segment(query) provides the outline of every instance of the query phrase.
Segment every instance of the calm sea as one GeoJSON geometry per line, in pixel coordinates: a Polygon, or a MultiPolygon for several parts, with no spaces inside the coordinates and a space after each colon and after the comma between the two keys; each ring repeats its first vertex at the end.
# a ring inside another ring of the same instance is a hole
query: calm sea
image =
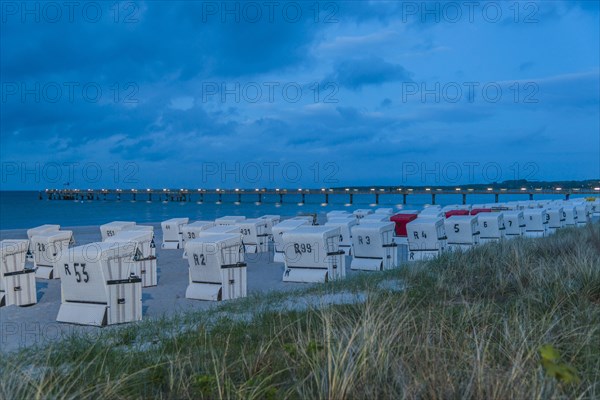
{"type": "MultiPolygon", "coordinates": [[[[156,222],[175,217],[188,217],[192,220],[211,220],[224,215],[244,215],[250,218],[268,214],[278,214],[284,216],[294,216],[300,213],[324,213],[338,209],[350,211],[361,208],[391,207],[409,209],[419,209],[432,201],[429,195],[409,195],[410,204],[402,206],[402,197],[394,195],[381,195],[379,205],[373,204],[374,196],[354,196],[354,205],[347,204],[348,196],[329,196],[329,204],[323,204],[323,195],[307,195],[305,204],[300,204],[300,195],[285,195],[283,204],[278,204],[278,196],[263,196],[263,203],[254,203],[251,195],[244,196],[242,203],[236,203],[237,197],[224,195],[219,205],[217,198],[206,195],[202,204],[196,200],[188,202],[167,202],[125,199],[120,201],[112,200],[71,201],[63,200],[39,200],[38,192],[12,191],[0,191],[0,229],[14,229],[27,228],[49,223],[70,226],[97,225],[116,220],[132,220],[139,223],[148,222],[156,222]]],[[[436,202],[441,205],[460,204],[462,200],[461,195],[437,195],[436,202]]],[[[494,201],[493,195],[470,195],[467,199],[469,203],[485,203],[494,201]]],[[[500,201],[528,200],[528,196],[507,196],[500,196],[500,201]]],[[[561,196],[541,195],[535,199],[561,199],[561,196]]]]}

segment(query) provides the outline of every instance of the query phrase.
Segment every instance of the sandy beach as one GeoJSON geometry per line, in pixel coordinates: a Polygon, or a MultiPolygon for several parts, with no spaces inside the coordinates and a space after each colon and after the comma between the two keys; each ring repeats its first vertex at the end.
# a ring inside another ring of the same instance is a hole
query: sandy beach
{"type": "MultiPolygon", "coordinates": [[[[121,325],[102,328],[57,323],[56,318],[61,302],[61,292],[60,279],[50,280],[36,279],[38,304],[27,307],[8,306],[0,308],[0,350],[6,353],[21,348],[55,341],[72,332],[83,332],[91,335],[101,329],[112,329],[121,325]]],[[[143,319],[159,318],[191,310],[202,310],[220,306],[218,302],[191,300],[185,298],[185,291],[188,284],[188,267],[187,260],[182,258],[183,250],[161,250],[162,234],[159,223],[153,223],[155,231],[157,262],[158,286],[142,288],[143,319]]],[[[282,282],[284,263],[272,262],[272,253],[246,254],[248,295],[272,291],[287,291],[305,287],[310,284],[282,282]]],[[[101,241],[99,226],[61,227],[61,230],[73,230],[77,246],[101,241]]],[[[27,239],[26,229],[0,230],[0,239],[27,239]]],[[[351,271],[347,261],[347,274],[356,273],[351,271]]]]}

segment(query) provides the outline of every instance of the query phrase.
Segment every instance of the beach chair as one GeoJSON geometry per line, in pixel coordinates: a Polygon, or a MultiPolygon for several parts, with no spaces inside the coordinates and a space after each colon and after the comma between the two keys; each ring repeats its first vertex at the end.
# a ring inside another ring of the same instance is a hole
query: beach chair
{"type": "Polygon", "coordinates": [[[351,256],[352,254],[352,228],[358,224],[356,218],[353,217],[349,218],[332,218],[327,221],[323,226],[330,227],[340,227],[340,239],[339,248],[345,252],[345,254],[351,256]]]}
{"type": "Polygon", "coordinates": [[[228,300],[247,296],[247,281],[246,264],[244,260],[244,253],[241,240],[241,234],[235,233],[216,234],[204,231],[199,233],[199,237],[186,242],[185,249],[188,256],[189,274],[189,284],[186,290],[186,298],[200,300],[215,301],[228,300]]]}
{"type": "MultiPolygon", "coordinates": [[[[186,224],[182,226],[182,240],[184,250],[185,248],[185,244],[188,240],[192,240],[196,238],[199,232],[206,230],[215,226],[215,221],[194,221],[194,222],[186,224]]],[[[185,256],[185,250],[184,253],[185,256]]]]}
{"type": "Polygon", "coordinates": [[[11,305],[22,306],[29,306],[37,303],[37,298],[35,276],[35,270],[25,268],[27,253],[29,246],[29,240],[1,240],[0,245],[0,306],[7,306],[11,305]]]}
{"type": "Polygon", "coordinates": [[[189,223],[189,218],[174,218],[161,222],[161,227],[163,238],[161,249],[178,249],[183,248],[183,234],[182,230],[185,225],[189,223]]]}
{"type": "Polygon", "coordinates": [[[503,215],[505,228],[505,236],[507,239],[520,237],[525,234],[525,224],[523,212],[522,210],[509,210],[507,211],[503,211],[503,215]]]}
{"type": "Polygon", "coordinates": [[[439,216],[420,216],[406,224],[408,247],[408,262],[428,260],[438,257],[445,249],[447,243],[447,239],[445,231],[444,218],[439,216]]]}
{"type": "Polygon", "coordinates": [[[134,230],[122,231],[113,236],[109,237],[105,242],[130,242],[136,244],[140,253],[135,259],[133,263],[133,268],[131,272],[136,276],[141,278],[142,287],[151,287],[157,285],[157,259],[155,255],[154,235],[152,230],[134,230]]]}
{"type": "MultiPolygon", "coordinates": [[[[201,234],[210,234],[214,235],[231,234],[240,234],[239,227],[236,225],[215,225],[210,227],[205,227],[204,229],[200,229],[195,231],[193,239],[188,239],[187,241],[193,240],[201,236],[201,234]]],[[[184,259],[188,259],[187,252],[184,246],[183,257],[184,259]]]]}
{"type": "Polygon", "coordinates": [[[354,217],[360,221],[363,218],[368,215],[373,214],[373,210],[371,209],[357,209],[353,211],[353,213],[354,217]]]}
{"type": "Polygon", "coordinates": [[[479,238],[479,242],[482,243],[497,242],[503,239],[505,235],[504,217],[502,212],[484,212],[476,214],[478,217],[478,225],[480,233],[479,238]]]}
{"type": "Polygon", "coordinates": [[[103,326],[138,321],[142,319],[142,282],[140,277],[135,275],[136,268],[135,261],[143,256],[136,242],[98,242],[72,248],[62,253],[60,260],[61,270],[61,304],[56,321],[84,325],[103,326]]]}
{"type": "Polygon", "coordinates": [[[397,244],[394,237],[394,232],[395,224],[392,222],[376,222],[364,223],[361,221],[359,225],[352,227],[353,257],[351,264],[351,269],[356,270],[360,270],[377,271],[391,269],[399,266],[399,262],[397,244]]]}
{"type": "Polygon", "coordinates": [[[113,221],[106,224],[101,225],[100,228],[101,236],[101,240],[104,241],[108,238],[113,236],[120,232],[120,231],[132,228],[137,224],[132,221],[113,221]]]}
{"type": "Polygon", "coordinates": [[[326,218],[328,222],[330,219],[349,218],[355,218],[354,216],[346,211],[342,210],[333,210],[331,211],[326,213],[326,218]]]}
{"type": "Polygon", "coordinates": [[[547,214],[545,209],[534,208],[532,209],[525,209],[523,213],[525,225],[525,231],[524,236],[529,237],[543,237],[547,236],[547,232],[548,222],[547,214]]]}
{"type": "Polygon", "coordinates": [[[40,226],[28,229],[27,234],[29,241],[29,247],[27,253],[27,261],[33,261],[33,255],[35,251],[31,246],[31,241],[32,237],[39,233],[43,233],[49,231],[56,231],[60,230],[60,225],[50,224],[45,224],[40,226]]]}
{"type": "Polygon", "coordinates": [[[554,233],[559,229],[565,227],[565,220],[563,208],[558,206],[552,206],[546,210],[547,214],[548,227],[547,228],[548,234],[554,233]]]}
{"type": "Polygon", "coordinates": [[[311,225],[307,219],[289,219],[281,221],[278,225],[273,226],[273,238],[275,251],[274,256],[274,262],[285,262],[283,235],[284,233],[300,227],[301,226],[306,226],[311,225]]]}
{"type": "Polygon", "coordinates": [[[33,258],[36,278],[47,279],[59,279],[61,270],[58,267],[58,261],[62,252],[69,248],[74,242],[73,232],[68,230],[63,231],[47,231],[35,234],[31,240],[30,246],[34,249],[33,258]]]}
{"type": "Polygon", "coordinates": [[[592,215],[591,207],[590,205],[586,203],[582,202],[580,203],[575,205],[575,209],[577,216],[577,225],[579,226],[583,226],[587,224],[589,222],[591,222],[591,213],[592,215]]]}
{"type": "Polygon", "coordinates": [[[286,231],[282,236],[285,253],[285,268],[283,276],[283,282],[325,282],[345,278],[345,254],[339,247],[341,231],[339,227],[323,226],[313,226],[307,225],[286,231]]]}
{"type": "Polygon", "coordinates": [[[453,215],[445,220],[445,230],[447,238],[447,249],[451,251],[464,251],[469,249],[478,244],[479,244],[479,236],[478,217],[470,215],[453,215]]]}
{"type": "Polygon", "coordinates": [[[269,251],[269,237],[270,235],[268,230],[269,222],[265,219],[257,218],[255,219],[247,219],[235,224],[239,227],[239,231],[242,235],[242,242],[246,253],[261,253],[269,251]]]}
{"type": "Polygon", "coordinates": [[[222,216],[224,217],[217,218],[215,221],[215,225],[234,225],[241,222],[245,220],[247,218],[244,216],[222,216]]]}
{"type": "Polygon", "coordinates": [[[413,211],[407,210],[394,215],[389,218],[395,225],[394,234],[396,238],[396,242],[398,245],[399,259],[400,263],[406,262],[408,259],[408,249],[407,228],[407,224],[412,221],[416,219],[419,215],[417,211],[413,211]]]}

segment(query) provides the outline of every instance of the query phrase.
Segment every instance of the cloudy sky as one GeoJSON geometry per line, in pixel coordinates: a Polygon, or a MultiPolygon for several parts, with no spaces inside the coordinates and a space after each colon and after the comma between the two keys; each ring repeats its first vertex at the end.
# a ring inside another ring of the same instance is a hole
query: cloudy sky
{"type": "Polygon", "coordinates": [[[62,186],[69,181],[72,187],[314,187],[381,184],[387,185],[489,182],[520,178],[535,180],[588,179],[600,177],[599,52],[599,2],[384,2],[139,2],[1,2],[1,156],[3,189],[36,189],[62,186]]]}

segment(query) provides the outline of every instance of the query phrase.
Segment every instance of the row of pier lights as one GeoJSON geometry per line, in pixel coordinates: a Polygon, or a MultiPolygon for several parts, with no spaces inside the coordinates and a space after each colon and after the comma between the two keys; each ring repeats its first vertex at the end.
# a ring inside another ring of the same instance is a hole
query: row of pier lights
{"type": "MultiPolygon", "coordinates": [[[[110,196],[117,200],[121,200],[124,194],[134,201],[143,200],[152,201],[156,199],[160,201],[172,201],[183,202],[192,201],[192,196],[196,195],[199,202],[204,202],[204,195],[217,195],[219,203],[223,201],[223,195],[237,195],[237,202],[242,202],[242,196],[255,195],[258,202],[262,202],[264,195],[277,196],[279,203],[283,203],[285,195],[300,195],[302,204],[306,202],[306,195],[316,195],[320,194],[324,196],[324,203],[329,203],[329,195],[347,195],[349,204],[353,204],[355,195],[373,195],[375,199],[375,204],[379,204],[379,196],[384,195],[403,195],[403,204],[406,204],[408,195],[431,195],[431,204],[436,204],[436,195],[462,195],[462,203],[466,205],[467,195],[472,194],[483,194],[494,195],[495,202],[499,202],[499,195],[528,195],[530,200],[533,200],[535,194],[544,194],[563,195],[567,199],[573,194],[583,194],[600,195],[600,187],[588,188],[568,188],[556,187],[551,189],[524,187],[513,189],[488,187],[476,189],[455,187],[455,189],[423,188],[373,188],[367,189],[361,188],[279,189],[281,188],[269,189],[265,188],[245,189],[236,188],[232,189],[149,189],[89,189],[85,190],[77,189],[45,189],[45,197],[50,200],[108,200],[110,196]]],[[[44,198],[44,193],[40,191],[39,196],[40,200],[44,198]]]]}

